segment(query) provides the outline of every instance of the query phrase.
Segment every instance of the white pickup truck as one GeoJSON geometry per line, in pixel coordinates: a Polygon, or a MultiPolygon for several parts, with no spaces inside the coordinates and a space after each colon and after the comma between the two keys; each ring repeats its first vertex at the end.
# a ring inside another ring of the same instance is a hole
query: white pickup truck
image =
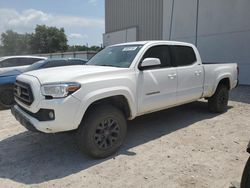
{"type": "Polygon", "coordinates": [[[88,62],[86,66],[73,66],[47,69],[28,72],[18,76],[15,86],[15,99],[17,103],[12,109],[12,113],[19,122],[29,130],[47,133],[54,133],[75,130],[77,130],[77,138],[80,148],[92,157],[101,158],[111,155],[118,150],[124,141],[127,128],[127,120],[131,120],[139,116],[149,113],[192,102],[202,98],[208,99],[209,111],[218,113],[226,111],[228,102],[229,91],[238,85],[238,69],[237,64],[202,64],[200,56],[196,47],[191,44],[179,42],[165,41],[146,41],[144,42],[137,42],[120,44],[108,47],[103,50],[96,55],[88,62]]]}

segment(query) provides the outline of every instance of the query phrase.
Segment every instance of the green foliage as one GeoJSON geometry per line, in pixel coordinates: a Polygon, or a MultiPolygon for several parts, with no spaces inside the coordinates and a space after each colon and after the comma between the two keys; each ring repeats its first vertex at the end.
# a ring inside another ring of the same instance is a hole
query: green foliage
{"type": "Polygon", "coordinates": [[[49,27],[45,25],[37,25],[34,33],[29,34],[29,33],[22,34],[9,30],[1,34],[0,56],[9,55],[14,55],[33,54],[52,53],[56,52],[75,51],[100,51],[102,48],[98,46],[94,46],[88,47],[84,45],[70,46],[67,45],[67,38],[65,32],[63,28],[49,27]]]}
{"type": "Polygon", "coordinates": [[[91,51],[99,51],[103,49],[102,47],[98,46],[92,46],[88,49],[91,51]]]}
{"type": "Polygon", "coordinates": [[[62,52],[67,50],[67,38],[66,36],[63,28],[59,29],[55,27],[50,27],[43,25],[37,25],[36,29],[34,34],[32,34],[30,46],[33,51],[33,53],[45,53],[62,52]]]}
{"type": "Polygon", "coordinates": [[[30,50],[30,45],[29,47],[30,39],[30,34],[19,34],[10,30],[9,30],[4,33],[2,33],[1,37],[1,41],[3,45],[1,48],[2,53],[6,55],[27,54],[30,50]]]}
{"type": "Polygon", "coordinates": [[[69,52],[80,51],[97,51],[97,52],[101,50],[103,49],[99,46],[94,46],[88,47],[84,45],[80,46],[82,45],[76,45],[72,46],[69,46],[67,51],[69,52]]]}
{"type": "Polygon", "coordinates": [[[69,52],[80,51],[87,51],[88,49],[88,47],[84,45],[83,46],[79,45],[75,45],[73,46],[69,46],[67,51],[69,52]]]}

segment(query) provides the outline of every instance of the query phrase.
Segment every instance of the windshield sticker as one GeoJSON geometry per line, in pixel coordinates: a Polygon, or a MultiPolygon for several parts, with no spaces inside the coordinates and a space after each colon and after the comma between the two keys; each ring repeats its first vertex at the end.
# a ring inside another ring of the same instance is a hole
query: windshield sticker
{"type": "Polygon", "coordinates": [[[121,51],[135,51],[137,48],[138,47],[126,47],[121,51]]]}

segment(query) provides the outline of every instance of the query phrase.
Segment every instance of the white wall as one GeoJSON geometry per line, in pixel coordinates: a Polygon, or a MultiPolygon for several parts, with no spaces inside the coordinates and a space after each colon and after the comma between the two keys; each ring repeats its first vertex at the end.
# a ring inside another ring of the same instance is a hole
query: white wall
{"type": "Polygon", "coordinates": [[[123,30],[118,31],[109,33],[105,33],[103,36],[103,42],[104,46],[107,46],[120,43],[128,42],[132,42],[137,40],[137,29],[135,26],[134,28],[130,28],[123,30]]]}
{"type": "MultiPolygon", "coordinates": [[[[250,10],[250,0],[199,0],[198,22],[197,22],[197,0],[174,0],[173,14],[171,36],[171,40],[174,40],[188,42],[195,44],[196,38],[196,24],[198,23],[197,42],[197,46],[200,52],[203,61],[214,62],[238,62],[240,69],[240,83],[250,85],[250,10]]],[[[171,15],[172,7],[173,0],[164,0],[164,11],[163,32],[164,30],[163,39],[169,40],[169,35],[171,23],[171,15]]]]}
{"type": "Polygon", "coordinates": [[[240,83],[250,85],[250,20],[250,1],[248,0],[204,0],[200,0],[199,18],[198,31],[198,47],[200,51],[203,61],[233,62],[238,62],[240,69],[240,83]]]}

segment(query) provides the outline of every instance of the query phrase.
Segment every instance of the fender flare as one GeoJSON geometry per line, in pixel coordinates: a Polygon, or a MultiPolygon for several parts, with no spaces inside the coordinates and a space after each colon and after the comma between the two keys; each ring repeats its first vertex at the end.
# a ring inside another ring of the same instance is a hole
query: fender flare
{"type": "Polygon", "coordinates": [[[81,103],[81,107],[79,111],[76,115],[75,121],[76,125],[80,125],[81,122],[83,117],[87,110],[91,105],[92,104],[97,101],[103,99],[110,97],[117,96],[124,96],[127,100],[129,108],[131,113],[131,117],[128,119],[132,119],[137,116],[136,115],[137,111],[137,107],[135,99],[133,96],[134,96],[131,91],[124,87],[112,87],[112,88],[96,90],[87,94],[81,101],[84,101],[81,103]]]}
{"type": "Polygon", "coordinates": [[[222,74],[224,75],[220,75],[216,80],[216,81],[214,85],[216,87],[213,88],[212,95],[215,93],[218,86],[220,82],[224,79],[229,79],[229,86],[231,90],[231,81],[232,79],[230,74],[222,74]]]}

